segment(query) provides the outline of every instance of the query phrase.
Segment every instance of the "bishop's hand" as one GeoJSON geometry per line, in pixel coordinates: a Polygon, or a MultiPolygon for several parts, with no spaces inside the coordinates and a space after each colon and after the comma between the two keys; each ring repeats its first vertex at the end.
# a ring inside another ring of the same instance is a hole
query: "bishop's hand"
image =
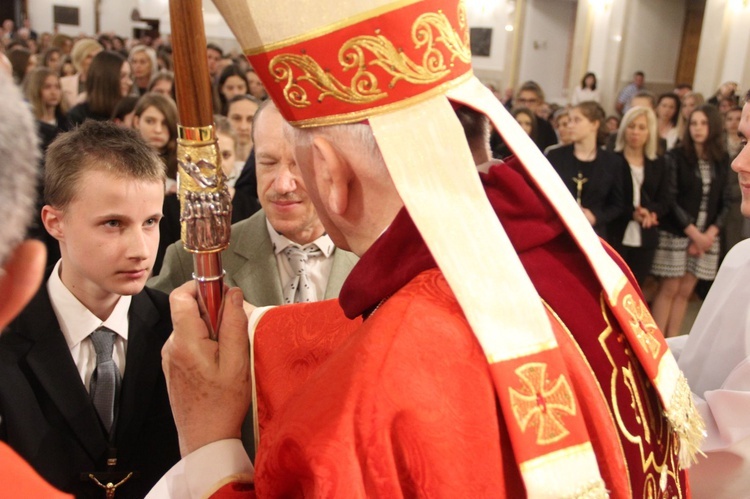
{"type": "Polygon", "coordinates": [[[220,440],[240,437],[242,423],[249,407],[251,396],[247,325],[241,289],[234,288],[227,291],[223,311],[218,341],[211,340],[206,326],[199,313],[195,282],[189,282],[171,292],[170,301],[174,331],[162,350],[162,362],[167,382],[170,401],[179,436],[180,449],[183,456],[207,444],[220,440]]]}

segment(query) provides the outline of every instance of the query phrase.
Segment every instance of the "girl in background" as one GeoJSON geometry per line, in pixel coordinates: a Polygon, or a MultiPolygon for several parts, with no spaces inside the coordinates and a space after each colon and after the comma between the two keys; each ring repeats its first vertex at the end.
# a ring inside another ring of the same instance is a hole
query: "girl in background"
{"type": "Polygon", "coordinates": [[[631,182],[624,185],[625,199],[631,201],[632,210],[612,225],[612,238],[613,246],[623,258],[642,287],[650,271],[659,238],[658,227],[660,219],[670,210],[673,200],[664,158],[657,156],[657,119],[655,114],[649,107],[633,107],[624,116],[616,138],[615,152],[628,164],[631,182]]]}
{"type": "Polygon", "coordinates": [[[105,51],[96,55],[91,64],[86,81],[86,91],[85,100],[71,109],[68,115],[71,124],[76,125],[81,123],[87,119],[92,119],[103,121],[111,119],[115,108],[121,99],[130,93],[133,84],[129,64],[125,58],[117,53],[105,51]]]}
{"type": "Polygon", "coordinates": [[[572,144],[548,150],[547,157],[577,202],[589,222],[600,236],[606,238],[608,225],[631,210],[632,200],[624,198],[623,184],[630,179],[624,161],[613,153],[602,149],[601,146],[606,139],[606,133],[603,129],[605,114],[600,105],[588,100],[571,108],[569,112],[570,121],[568,127],[572,144]]]}
{"type": "Polygon", "coordinates": [[[172,71],[164,70],[160,70],[153,76],[148,86],[148,92],[156,92],[169,97],[175,100],[174,81],[174,74],[172,71]]]}
{"type": "Polygon", "coordinates": [[[137,45],[130,50],[129,61],[130,62],[136,95],[144,95],[148,90],[149,84],[153,76],[158,70],[155,50],[144,45],[137,45]]]}
{"type": "Polygon", "coordinates": [[[728,205],[726,185],[729,169],[728,157],[724,149],[721,115],[714,106],[704,105],[695,109],[688,117],[688,125],[681,145],[667,154],[667,164],[675,184],[675,198],[670,210],[660,222],[659,241],[652,268],[652,274],[661,278],[653,304],[653,317],[667,337],[680,335],[687,304],[695,289],[698,279],[713,281],[719,264],[719,235],[724,225],[728,211],[728,205]]]}
{"type": "Polygon", "coordinates": [[[36,55],[26,48],[16,47],[8,52],[7,56],[11,64],[13,77],[16,84],[21,86],[27,73],[36,66],[36,55]]]}
{"type": "Polygon", "coordinates": [[[235,96],[248,94],[249,85],[244,72],[238,65],[230,65],[223,69],[220,74],[219,78],[217,82],[215,95],[216,107],[221,115],[226,116],[228,111],[228,104],[235,96]]]}
{"type": "Polygon", "coordinates": [[[25,97],[29,102],[37,119],[44,122],[55,126],[64,121],[66,108],[62,99],[62,95],[59,76],[51,69],[46,67],[39,67],[32,70],[27,76],[24,86],[25,97]]]}
{"type": "Polygon", "coordinates": [[[575,88],[571,101],[571,105],[576,105],[582,102],[589,101],[600,102],[600,96],[599,91],[597,88],[597,80],[596,75],[592,72],[588,72],[583,77],[580,86],[575,88]]]}
{"type": "Polygon", "coordinates": [[[165,196],[162,211],[163,217],[159,225],[160,239],[153,271],[153,275],[158,275],[168,246],[174,242],[180,239],[180,208],[176,185],[177,164],[176,149],[178,112],[175,103],[171,98],[158,93],[151,92],[139,98],[135,108],[133,120],[133,127],[143,138],[159,155],[165,165],[167,176],[165,196]]]}
{"type": "Polygon", "coordinates": [[[86,90],[86,84],[90,67],[95,56],[103,51],[103,47],[95,40],[88,38],[84,38],[76,42],[70,54],[70,58],[75,69],[75,73],[69,76],[63,74],[61,81],[63,96],[67,106],[71,108],[85,99],[81,96],[86,90]]]}
{"type": "Polygon", "coordinates": [[[659,137],[665,139],[667,151],[675,147],[679,138],[678,120],[680,115],[681,103],[679,98],[676,94],[670,93],[666,93],[659,96],[656,108],[656,115],[658,122],[658,129],[659,137]]]}
{"type": "Polygon", "coordinates": [[[169,187],[176,186],[177,162],[176,154],[177,144],[177,127],[178,115],[176,105],[171,98],[158,93],[148,93],[140,98],[136,104],[133,119],[133,127],[159,155],[165,165],[167,174],[169,187]]]}

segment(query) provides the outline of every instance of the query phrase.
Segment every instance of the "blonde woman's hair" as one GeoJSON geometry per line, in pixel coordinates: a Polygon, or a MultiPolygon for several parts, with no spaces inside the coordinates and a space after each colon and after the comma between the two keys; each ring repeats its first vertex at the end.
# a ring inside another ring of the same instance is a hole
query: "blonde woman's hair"
{"type": "Polygon", "coordinates": [[[79,74],[81,70],[81,65],[83,61],[91,52],[104,50],[101,44],[96,40],[89,38],[84,38],[75,42],[71,51],[71,61],[79,74]]]}
{"type": "Polygon", "coordinates": [[[644,147],[644,156],[650,160],[654,160],[657,156],[658,138],[656,116],[652,109],[645,107],[633,107],[624,116],[618,129],[615,146],[615,152],[620,152],[624,150],[625,146],[625,133],[630,123],[640,116],[646,116],[649,137],[644,147]]]}

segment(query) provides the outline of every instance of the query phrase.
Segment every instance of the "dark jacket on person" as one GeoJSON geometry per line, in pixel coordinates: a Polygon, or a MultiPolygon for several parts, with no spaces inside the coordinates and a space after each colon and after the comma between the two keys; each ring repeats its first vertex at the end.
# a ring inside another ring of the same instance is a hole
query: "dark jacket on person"
{"type": "MultiPolygon", "coordinates": [[[[660,223],[670,210],[674,201],[674,193],[670,186],[670,181],[665,159],[662,155],[653,160],[644,157],[644,179],[641,187],[640,206],[656,214],[657,218],[660,223]]],[[[614,248],[619,251],[628,224],[633,218],[634,207],[622,216],[612,222],[607,230],[614,248]]],[[[658,244],[658,225],[647,229],[641,228],[641,249],[655,248],[658,244]]],[[[627,176],[623,181],[624,198],[632,204],[634,192],[629,166],[626,172],[627,176]]],[[[620,152],[616,153],[627,164],[623,154],[620,152]]]]}
{"type": "MultiPolygon", "coordinates": [[[[702,181],[697,159],[690,159],[683,148],[677,148],[670,151],[665,157],[669,176],[670,188],[674,193],[674,201],[671,208],[660,225],[661,229],[684,237],[684,230],[691,224],[695,223],[699,214],[702,197],[702,181]]],[[[722,229],[729,209],[729,190],[726,185],[729,171],[729,157],[725,155],[720,161],[711,162],[711,183],[708,201],[706,227],[714,225],[722,229]]]]}
{"type": "Polygon", "coordinates": [[[599,236],[611,241],[606,229],[613,221],[623,217],[625,213],[632,213],[632,195],[626,199],[623,189],[623,185],[632,185],[627,165],[621,157],[607,151],[598,149],[594,160],[584,162],[577,159],[574,154],[574,145],[570,144],[549,150],[547,156],[551,164],[558,173],[566,186],[573,196],[577,198],[577,184],[575,179],[580,172],[585,179],[581,194],[581,206],[590,210],[596,218],[594,229],[599,236]]]}
{"type": "Polygon", "coordinates": [[[112,116],[95,113],[90,108],[88,102],[83,102],[73,107],[68,113],[67,117],[71,125],[75,126],[83,123],[85,120],[90,119],[97,121],[108,121],[112,116]]]}
{"type": "Polygon", "coordinates": [[[88,472],[116,471],[118,483],[127,472],[134,472],[133,476],[116,491],[117,498],[143,498],[158,480],[180,458],[177,433],[168,398],[165,377],[161,367],[161,350],[172,329],[168,298],[164,293],[146,288],[133,297],[128,314],[129,324],[126,366],[120,390],[114,436],[109,438],[100,422],[95,407],[83,383],[54,311],[45,282],[24,310],[0,337],[0,439],[8,443],[52,485],[79,498],[104,498],[106,492],[88,477],[88,472]],[[117,463],[108,462],[113,455],[117,463]]]}

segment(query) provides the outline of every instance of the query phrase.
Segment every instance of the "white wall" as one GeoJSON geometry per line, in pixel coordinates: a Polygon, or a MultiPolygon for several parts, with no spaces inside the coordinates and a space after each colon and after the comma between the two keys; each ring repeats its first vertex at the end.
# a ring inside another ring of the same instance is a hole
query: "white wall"
{"type": "Polygon", "coordinates": [[[646,85],[657,93],[673,87],[678,60],[685,15],[685,0],[619,0],[603,1],[579,0],[578,5],[576,32],[576,49],[573,54],[572,66],[578,74],[571,76],[571,84],[578,84],[584,72],[591,71],[597,75],[602,105],[608,113],[614,113],[614,103],[620,90],[632,80],[632,74],[639,69],[646,73],[646,85]],[[588,29],[588,46],[585,41],[588,29]]]}
{"type": "MultiPolygon", "coordinates": [[[[523,26],[517,75],[518,82],[533,78],[543,86],[552,100],[566,103],[569,84],[577,83],[585,71],[592,70],[599,76],[603,104],[609,111],[619,89],[630,80],[634,70],[644,70],[648,84],[667,86],[673,83],[682,33],[686,0],[526,0],[523,26]],[[576,46],[571,50],[573,38],[576,46]]],[[[742,90],[750,86],[750,29],[750,8],[741,0],[707,0],[694,84],[695,89],[709,97],[724,80],[738,81],[742,90]]],[[[469,26],[494,28],[490,57],[473,57],[474,72],[481,78],[506,87],[511,74],[513,34],[504,28],[513,24],[516,0],[466,0],[469,26]]],[[[160,19],[162,33],[170,33],[168,0],[101,0],[101,30],[130,37],[134,26],[129,16],[133,8],[138,8],[142,17],[160,19]]],[[[78,7],[80,15],[80,26],[60,25],[60,32],[74,36],[94,33],[94,0],[26,0],[32,27],[39,32],[51,32],[53,28],[53,5],[78,7]]],[[[204,15],[207,38],[230,50],[238,48],[232,34],[210,0],[204,0],[204,15]]]]}
{"type": "Polygon", "coordinates": [[[727,16],[727,0],[707,0],[705,9],[700,43],[697,60],[696,70],[693,87],[695,91],[702,92],[708,98],[717,88],[718,75],[722,72],[723,65],[723,55],[726,49],[726,33],[731,20],[727,16]]]}
{"type": "Polygon", "coordinates": [[[627,22],[629,10],[628,0],[616,0],[606,7],[601,5],[591,7],[591,32],[588,71],[594,72],[597,76],[598,86],[602,106],[608,114],[612,114],[614,110],[614,102],[617,96],[620,86],[619,82],[622,69],[622,62],[627,30],[627,22]]]}
{"type": "Polygon", "coordinates": [[[506,31],[505,27],[513,23],[514,2],[509,2],[505,0],[469,0],[466,5],[467,9],[467,17],[470,27],[493,29],[492,38],[489,56],[472,56],[472,64],[476,75],[484,81],[491,82],[502,87],[508,85],[508,74],[509,70],[508,49],[512,42],[513,33],[506,31]]]}
{"type": "Polygon", "coordinates": [[[750,46],[750,30],[746,29],[750,22],[750,6],[745,6],[743,1],[736,0],[708,0],[705,12],[694,80],[694,89],[702,93],[707,98],[711,96],[723,81],[735,81],[739,83],[740,94],[744,94],[750,85],[750,62],[747,57],[750,46]]]}
{"type": "Polygon", "coordinates": [[[544,90],[548,101],[563,103],[567,101],[567,69],[569,65],[569,51],[574,33],[576,2],[559,0],[528,0],[524,26],[524,37],[522,45],[519,72],[519,83],[529,80],[535,80],[544,90]]]}
{"type": "Polygon", "coordinates": [[[724,58],[724,66],[715,83],[717,89],[721,82],[730,81],[735,81],[740,83],[740,92],[746,91],[750,82],[747,78],[748,71],[750,68],[750,64],[748,60],[748,48],[750,48],[750,14],[750,9],[743,6],[737,5],[736,9],[731,18],[732,21],[727,34],[727,47],[724,58]]]}
{"type": "Polygon", "coordinates": [[[640,70],[646,74],[646,86],[661,87],[673,87],[676,72],[685,17],[685,0],[656,1],[652,0],[631,0],[627,28],[623,37],[624,49],[620,84],[624,85],[631,81],[633,72],[640,70]]]}
{"type": "MultiPolygon", "coordinates": [[[[79,8],[79,26],[59,25],[59,32],[65,34],[72,36],[76,36],[82,33],[91,35],[94,31],[94,10],[93,1],[89,0],[27,0],[27,4],[31,26],[38,32],[52,32],[53,28],[53,5],[79,8]]],[[[106,3],[120,1],[118,0],[108,0],[106,3]]]]}
{"type": "MultiPolygon", "coordinates": [[[[170,34],[168,0],[101,0],[101,32],[112,32],[125,37],[132,37],[133,28],[139,24],[131,21],[131,13],[134,8],[138,9],[142,18],[160,20],[160,30],[162,34],[170,34]]],[[[94,0],[27,0],[29,15],[32,25],[37,32],[51,32],[53,28],[53,5],[69,6],[79,8],[80,18],[80,26],[59,25],[60,32],[73,36],[84,34],[93,35],[95,30],[94,9],[94,0]]],[[[207,38],[218,43],[226,49],[239,49],[231,32],[210,0],[204,0],[203,7],[207,38]]]]}

